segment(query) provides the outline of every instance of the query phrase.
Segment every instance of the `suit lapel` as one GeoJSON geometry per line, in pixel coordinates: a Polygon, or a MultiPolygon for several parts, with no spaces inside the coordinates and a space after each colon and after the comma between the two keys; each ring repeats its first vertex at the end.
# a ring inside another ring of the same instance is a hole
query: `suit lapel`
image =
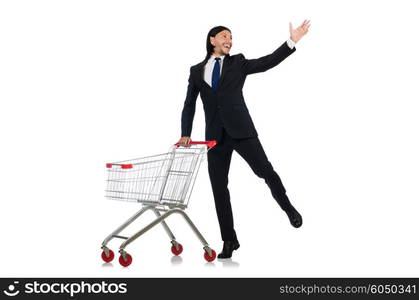
{"type": "Polygon", "coordinates": [[[221,72],[220,79],[218,85],[220,88],[221,86],[225,77],[226,72],[228,72],[229,68],[230,55],[226,55],[223,62],[223,66],[221,72]]]}
{"type": "Polygon", "coordinates": [[[201,64],[200,74],[200,79],[208,88],[212,89],[212,87],[206,82],[204,78],[205,70],[205,66],[208,61],[209,60],[204,60],[201,64]]]}

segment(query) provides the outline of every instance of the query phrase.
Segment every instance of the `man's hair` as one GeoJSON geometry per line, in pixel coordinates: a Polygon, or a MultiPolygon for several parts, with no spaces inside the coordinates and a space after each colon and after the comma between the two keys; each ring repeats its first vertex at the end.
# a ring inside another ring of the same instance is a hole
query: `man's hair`
{"type": "Polygon", "coordinates": [[[231,34],[231,30],[228,28],[224,26],[217,26],[213,28],[208,32],[206,43],[207,54],[205,60],[206,62],[212,54],[214,49],[214,47],[211,43],[210,41],[210,37],[214,37],[220,32],[224,30],[228,30],[231,34]]]}

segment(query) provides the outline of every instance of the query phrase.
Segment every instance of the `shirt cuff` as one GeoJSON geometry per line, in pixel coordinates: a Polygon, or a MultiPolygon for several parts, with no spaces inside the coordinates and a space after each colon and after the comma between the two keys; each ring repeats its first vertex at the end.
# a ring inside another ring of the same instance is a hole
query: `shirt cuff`
{"type": "Polygon", "coordinates": [[[291,50],[292,49],[294,48],[296,43],[289,38],[286,42],[287,42],[287,44],[291,50]]]}

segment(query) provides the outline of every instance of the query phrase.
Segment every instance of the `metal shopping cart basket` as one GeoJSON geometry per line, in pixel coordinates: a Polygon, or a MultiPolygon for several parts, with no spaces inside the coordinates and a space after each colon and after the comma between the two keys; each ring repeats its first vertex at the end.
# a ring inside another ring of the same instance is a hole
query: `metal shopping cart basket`
{"type": "Polygon", "coordinates": [[[132,263],[132,256],[124,250],[127,246],[157,224],[161,223],[169,237],[172,245],[171,250],[173,254],[178,255],[183,251],[182,245],[177,242],[174,235],[164,220],[172,214],[177,213],[183,216],[204,246],[204,258],[211,263],[216,257],[215,251],[210,248],[207,242],[188,216],[184,211],[187,207],[200,165],[207,152],[216,145],[216,140],[206,142],[191,142],[189,146],[185,147],[175,144],[167,153],[112,163],[107,163],[107,180],[106,197],[110,199],[138,202],[142,204],[142,208],[124,223],[106,237],[102,244],[102,259],[106,262],[111,262],[114,257],[113,251],[106,246],[110,240],[117,238],[125,240],[119,247],[119,263],[126,268],[132,263]],[[152,210],[157,218],[130,237],[120,235],[121,231],[133,222],[147,210],[152,210]]]}

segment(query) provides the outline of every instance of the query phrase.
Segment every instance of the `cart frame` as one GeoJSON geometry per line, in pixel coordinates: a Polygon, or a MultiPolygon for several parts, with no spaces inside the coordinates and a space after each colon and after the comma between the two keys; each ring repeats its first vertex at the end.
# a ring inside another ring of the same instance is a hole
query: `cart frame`
{"type": "Polygon", "coordinates": [[[113,163],[107,163],[108,178],[107,198],[118,200],[134,201],[142,204],[142,208],[123,223],[104,239],[101,246],[102,251],[102,259],[107,263],[113,260],[115,254],[107,246],[110,241],[116,238],[124,240],[119,247],[119,261],[122,266],[126,267],[132,263],[132,256],[124,250],[127,246],[158,224],[162,225],[169,238],[172,245],[172,253],[178,255],[183,251],[183,247],[176,239],[172,231],[164,220],[173,214],[179,214],[183,217],[202,244],[204,251],[204,257],[209,263],[215,259],[216,253],[209,245],[201,233],[184,210],[187,208],[200,165],[207,152],[216,145],[216,141],[206,141],[202,142],[191,142],[185,148],[178,143],[172,146],[168,153],[113,163]],[[156,218],[131,236],[120,235],[121,232],[136,220],[144,213],[149,210],[153,211],[156,218]],[[182,168],[187,171],[175,170],[182,168]],[[152,178],[143,174],[155,176],[152,178]]]}

